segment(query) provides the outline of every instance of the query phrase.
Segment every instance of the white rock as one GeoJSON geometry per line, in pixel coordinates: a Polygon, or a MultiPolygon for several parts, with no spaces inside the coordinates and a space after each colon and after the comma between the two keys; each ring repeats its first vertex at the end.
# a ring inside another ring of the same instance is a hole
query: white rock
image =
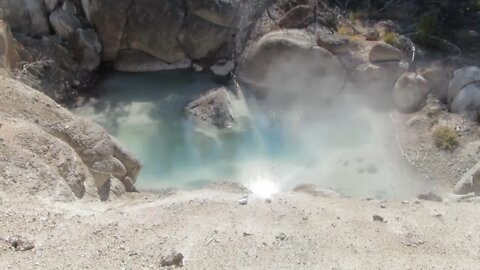
{"type": "Polygon", "coordinates": [[[220,60],[211,67],[210,66],[210,70],[216,75],[221,76],[226,76],[232,72],[235,67],[235,65],[233,61],[231,60],[220,60]]]}

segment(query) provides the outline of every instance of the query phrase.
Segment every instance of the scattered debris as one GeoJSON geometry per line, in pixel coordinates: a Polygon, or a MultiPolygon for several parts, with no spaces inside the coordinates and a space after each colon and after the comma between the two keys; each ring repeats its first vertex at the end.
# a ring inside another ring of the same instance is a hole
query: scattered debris
{"type": "Polygon", "coordinates": [[[169,255],[163,256],[161,257],[161,261],[160,263],[162,267],[173,266],[179,267],[183,267],[183,261],[184,257],[182,253],[178,253],[174,251],[172,251],[169,255]]]}
{"type": "Polygon", "coordinates": [[[443,201],[442,197],[434,193],[435,192],[429,191],[431,192],[423,193],[419,194],[417,197],[418,199],[423,200],[438,202],[442,202],[443,201]]]}
{"type": "Polygon", "coordinates": [[[18,235],[13,235],[15,236],[10,236],[7,240],[6,238],[6,242],[10,244],[12,248],[16,251],[26,251],[35,248],[35,244],[33,240],[29,240],[22,236],[18,235]]]}
{"type": "Polygon", "coordinates": [[[282,241],[286,239],[287,237],[285,233],[279,233],[276,237],[276,239],[282,241]]]}
{"type": "Polygon", "coordinates": [[[378,215],[376,215],[376,214],[372,216],[374,222],[375,221],[384,222],[384,218],[382,216],[378,215]]]}

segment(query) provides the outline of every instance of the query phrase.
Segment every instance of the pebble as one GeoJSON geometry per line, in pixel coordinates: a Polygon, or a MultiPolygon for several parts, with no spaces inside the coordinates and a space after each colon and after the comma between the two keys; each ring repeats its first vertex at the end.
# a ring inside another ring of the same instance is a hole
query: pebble
{"type": "Polygon", "coordinates": [[[238,201],[238,204],[243,205],[247,205],[248,201],[248,198],[246,197],[242,198],[238,201]]]}
{"type": "Polygon", "coordinates": [[[287,237],[285,233],[279,233],[276,237],[277,240],[281,240],[282,241],[286,239],[287,237]]]}
{"type": "Polygon", "coordinates": [[[376,214],[372,216],[374,222],[375,221],[384,222],[384,218],[382,216],[378,215],[376,215],[376,214]]]}

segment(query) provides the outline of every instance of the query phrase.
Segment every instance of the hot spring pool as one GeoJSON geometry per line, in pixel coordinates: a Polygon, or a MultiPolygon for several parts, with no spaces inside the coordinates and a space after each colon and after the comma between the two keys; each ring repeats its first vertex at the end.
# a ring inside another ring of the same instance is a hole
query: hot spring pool
{"type": "MultiPolygon", "coordinates": [[[[349,100],[341,101],[326,108],[321,107],[308,117],[290,108],[285,111],[281,109],[266,109],[253,98],[246,99],[252,123],[237,132],[220,133],[215,137],[207,136],[197,131],[195,123],[186,119],[183,108],[196,97],[208,90],[221,85],[212,75],[187,71],[168,71],[151,73],[130,73],[112,72],[105,76],[96,89],[97,99],[72,110],[75,114],[96,121],[127,146],[142,162],[144,166],[137,183],[138,188],[153,189],[172,187],[187,189],[199,188],[214,180],[234,180],[242,183],[260,196],[267,196],[278,191],[287,191],[301,183],[312,183],[331,188],[351,196],[375,196],[380,198],[412,196],[425,187],[425,183],[421,178],[400,155],[395,139],[394,129],[387,113],[379,113],[349,100]]],[[[302,108],[301,102],[294,108],[302,108]]]]}

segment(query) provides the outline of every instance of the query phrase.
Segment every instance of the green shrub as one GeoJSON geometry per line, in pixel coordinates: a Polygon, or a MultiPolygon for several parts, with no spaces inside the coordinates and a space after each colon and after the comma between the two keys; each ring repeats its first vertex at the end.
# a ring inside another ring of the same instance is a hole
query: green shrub
{"type": "Polygon", "coordinates": [[[453,129],[449,127],[443,126],[437,126],[433,131],[433,136],[434,142],[437,147],[442,150],[447,150],[451,151],[457,147],[459,142],[458,141],[458,136],[457,132],[453,129]]]}
{"type": "Polygon", "coordinates": [[[388,32],[383,36],[383,40],[384,42],[393,46],[397,46],[398,42],[398,38],[396,33],[392,32],[388,32]]]}
{"type": "Polygon", "coordinates": [[[416,38],[419,43],[424,46],[429,47],[434,47],[437,45],[431,41],[431,36],[437,36],[439,31],[439,21],[438,16],[434,13],[428,13],[430,14],[425,14],[421,16],[416,26],[416,38]]]}

